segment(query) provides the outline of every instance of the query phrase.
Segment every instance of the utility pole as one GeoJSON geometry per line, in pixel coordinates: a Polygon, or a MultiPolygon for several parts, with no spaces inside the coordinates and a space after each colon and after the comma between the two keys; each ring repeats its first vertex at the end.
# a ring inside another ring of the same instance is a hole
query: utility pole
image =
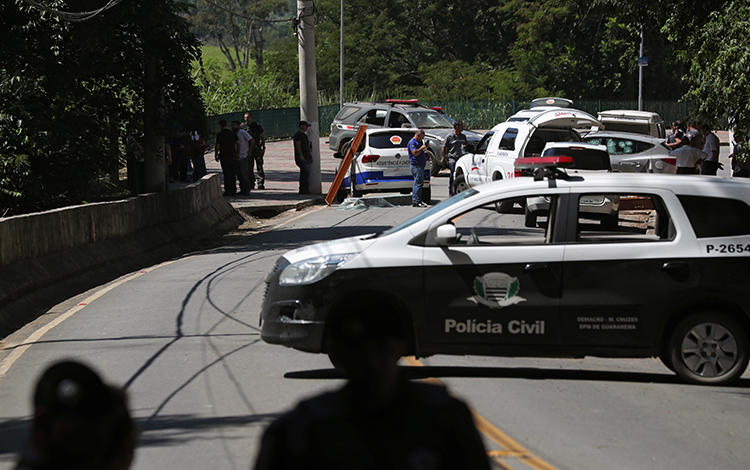
{"type": "Polygon", "coordinates": [[[638,104],[638,110],[641,111],[642,109],[642,100],[643,78],[643,69],[645,65],[643,62],[644,46],[644,41],[643,28],[641,25],[640,38],[640,45],[638,66],[639,72],[639,81],[638,104]]]}
{"type": "Polygon", "coordinates": [[[340,108],[343,108],[344,100],[344,0],[340,0],[340,72],[339,76],[340,82],[339,90],[340,94],[340,108]]]}
{"type": "Polygon", "coordinates": [[[152,5],[143,8],[144,76],[143,80],[144,102],[144,143],[144,191],[149,192],[166,192],[166,175],[164,151],[164,138],[162,134],[162,128],[163,92],[159,70],[160,66],[159,58],[151,52],[158,49],[155,45],[157,41],[154,37],[155,31],[161,30],[154,23],[159,16],[155,12],[156,8],[152,5]]]}
{"type": "Polygon", "coordinates": [[[311,194],[321,194],[322,190],[320,164],[319,129],[315,51],[314,20],[314,0],[297,0],[298,38],[299,68],[300,98],[300,113],[301,119],[311,123],[308,132],[308,137],[311,144],[313,161],[310,176],[309,186],[311,194]]]}

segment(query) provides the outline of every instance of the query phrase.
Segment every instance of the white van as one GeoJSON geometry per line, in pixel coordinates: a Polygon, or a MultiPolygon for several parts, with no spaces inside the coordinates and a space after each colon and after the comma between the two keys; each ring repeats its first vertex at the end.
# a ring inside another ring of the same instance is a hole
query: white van
{"type": "MultiPolygon", "coordinates": [[[[659,114],[651,112],[631,110],[607,110],[598,113],[598,120],[604,125],[604,129],[608,131],[633,133],[647,135],[660,138],[666,138],[666,134],[664,122],[659,114]]],[[[592,127],[592,130],[603,130],[600,128],[596,128],[592,127]]]]}

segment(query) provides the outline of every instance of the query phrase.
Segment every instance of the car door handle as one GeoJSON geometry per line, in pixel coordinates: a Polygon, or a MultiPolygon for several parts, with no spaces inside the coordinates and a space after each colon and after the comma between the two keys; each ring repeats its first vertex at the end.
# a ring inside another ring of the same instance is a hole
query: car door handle
{"type": "Polygon", "coordinates": [[[688,268],[688,264],[685,262],[666,262],[661,266],[662,271],[669,272],[671,272],[683,270],[688,268]]]}
{"type": "Polygon", "coordinates": [[[530,263],[525,265],[524,270],[524,271],[528,272],[532,272],[541,271],[549,269],[549,266],[545,263],[530,263]]]}

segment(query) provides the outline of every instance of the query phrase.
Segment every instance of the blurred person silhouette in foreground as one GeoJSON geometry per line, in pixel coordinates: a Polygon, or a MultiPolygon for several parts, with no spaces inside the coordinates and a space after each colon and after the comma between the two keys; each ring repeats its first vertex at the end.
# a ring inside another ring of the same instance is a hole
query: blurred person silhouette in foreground
{"type": "Polygon", "coordinates": [[[49,366],[37,382],[33,398],[34,414],[30,438],[15,470],[124,470],[129,468],[133,460],[136,437],[135,427],[128,410],[126,396],[122,390],[104,383],[92,369],[76,361],[66,360],[49,366]]]}
{"type": "Polygon", "coordinates": [[[332,309],[327,319],[326,340],[327,350],[333,363],[347,374],[348,381],[342,388],[304,400],[269,426],[263,436],[255,470],[280,469],[490,469],[484,446],[468,408],[463,402],[451,396],[444,387],[406,380],[396,363],[408,349],[411,327],[400,312],[384,305],[382,294],[359,293],[349,296],[332,309]]]}

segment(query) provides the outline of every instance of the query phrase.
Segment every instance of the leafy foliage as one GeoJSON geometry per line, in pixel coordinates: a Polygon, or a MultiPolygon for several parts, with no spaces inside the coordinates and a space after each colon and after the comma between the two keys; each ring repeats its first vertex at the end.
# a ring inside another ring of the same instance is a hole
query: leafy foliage
{"type": "MultiPolygon", "coordinates": [[[[200,96],[189,73],[192,60],[199,59],[199,44],[191,32],[189,23],[181,16],[183,4],[170,0],[133,0],[124,2],[91,20],[78,23],[67,23],[46,12],[41,12],[18,0],[0,2],[0,120],[0,215],[49,208],[93,199],[102,190],[101,183],[117,184],[122,137],[129,133],[140,134],[142,130],[145,50],[158,57],[160,84],[164,91],[166,117],[179,116],[193,123],[202,122],[203,108],[200,96]]],[[[53,7],[74,11],[87,10],[92,4],[86,0],[52,1],[53,7]]]]}

